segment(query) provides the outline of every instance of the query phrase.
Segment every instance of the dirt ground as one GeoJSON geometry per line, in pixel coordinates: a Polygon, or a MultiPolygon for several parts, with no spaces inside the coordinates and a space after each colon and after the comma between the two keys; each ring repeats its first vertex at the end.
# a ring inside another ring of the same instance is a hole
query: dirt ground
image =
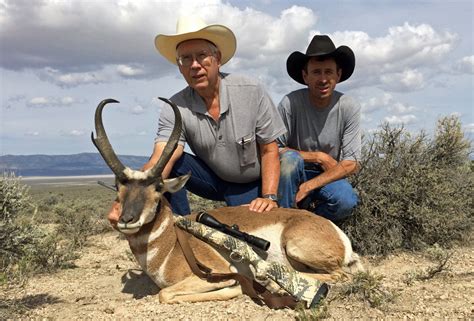
{"type": "MultiPolygon", "coordinates": [[[[20,304],[27,308],[21,318],[69,320],[95,319],[104,320],[110,319],[209,320],[295,320],[301,313],[289,309],[273,310],[256,304],[245,295],[233,300],[221,302],[187,303],[170,305],[159,303],[157,294],[159,290],[131,258],[127,242],[118,238],[117,231],[92,237],[89,246],[85,248],[80,259],[76,261],[77,268],[63,270],[51,275],[40,275],[30,280],[24,289],[2,294],[11,303],[20,304]]],[[[329,319],[393,319],[397,320],[416,319],[474,319],[474,262],[473,247],[469,246],[456,248],[448,268],[426,281],[416,280],[408,286],[405,281],[410,273],[422,271],[434,264],[419,254],[400,253],[383,259],[363,258],[364,265],[370,272],[384,277],[381,282],[386,289],[396,294],[394,302],[383,304],[377,308],[372,308],[367,301],[355,296],[341,296],[341,285],[333,285],[327,301],[329,319]]]]}

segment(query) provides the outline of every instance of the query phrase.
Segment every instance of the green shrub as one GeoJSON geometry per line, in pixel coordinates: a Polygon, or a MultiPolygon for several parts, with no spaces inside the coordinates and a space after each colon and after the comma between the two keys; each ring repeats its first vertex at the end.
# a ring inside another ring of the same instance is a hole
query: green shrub
{"type": "Polygon", "coordinates": [[[348,297],[355,296],[363,301],[368,302],[371,307],[375,308],[394,301],[397,297],[396,293],[386,288],[383,283],[384,276],[367,271],[368,272],[357,272],[350,283],[344,284],[342,287],[342,295],[348,297]]]}
{"type": "Polygon", "coordinates": [[[31,200],[28,193],[29,189],[26,185],[21,184],[19,180],[15,177],[14,173],[5,173],[5,171],[0,179],[0,222],[4,223],[13,221],[17,215],[23,210],[27,208],[30,204],[31,200]]]}
{"type": "Polygon", "coordinates": [[[93,214],[89,206],[87,205],[85,200],[83,201],[78,200],[78,203],[67,205],[61,204],[54,207],[54,212],[57,219],[56,221],[58,225],[57,230],[61,234],[71,242],[74,247],[81,248],[83,247],[88,237],[92,235],[100,233],[104,230],[103,226],[98,222],[98,218],[93,214]]]}
{"type": "Polygon", "coordinates": [[[329,311],[329,302],[326,297],[320,301],[316,306],[310,309],[306,309],[305,304],[299,303],[295,309],[296,313],[295,320],[298,321],[315,321],[329,318],[331,315],[329,311]]]}
{"type": "Polygon", "coordinates": [[[58,233],[55,227],[40,225],[35,222],[35,212],[29,192],[27,187],[21,184],[19,179],[10,174],[3,174],[0,183],[0,198],[2,202],[0,221],[0,284],[21,284],[33,273],[50,271],[71,265],[72,260],[76,257],[74,253],[76,244],[63,234],[58,233]]]}
{"type": "Polygon", "coordinates": [[[412,285],[416,281],[423,281],[428,280],[434,277],[441,272],[448,271],[450,268],[451,263],[451,259],[454,255],[454,251],[441,248],[437,243],[434,246],[426,248],[424,252],[425,257],[426,257],[435,264],[425,269],[421,270],[410,270],[404,274],[404,282],[408,285],[412,285]]]}
{"type": "Polygon", "coordinates": [[[342,226],[353,241],[355,249],[363,254],[386,254],[396,249],[421,249],[436,243],[448,247],[456,242],[467,238],[472,230],[473,216],[472,194],[474,182],[469,160],[470,142],[464,138],[459,120],[455,116],[442,118],[439,122],[434,138],[430,138],[424,132],[414,135],[401,128],[393,128],[385,124],[363,146],[361,169],[353,179],[353,183],[359,194],[360,202],[353,214],[342,226]]]}

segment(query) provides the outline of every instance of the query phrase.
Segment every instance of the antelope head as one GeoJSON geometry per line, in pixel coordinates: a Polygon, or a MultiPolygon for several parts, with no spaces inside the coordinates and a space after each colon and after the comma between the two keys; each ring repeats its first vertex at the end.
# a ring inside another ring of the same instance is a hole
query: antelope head
{"type": "Polygon", "coordinates": [[[116,179],[117,193],[117,198],[122,207],[121,214],[117,226],[120,231],[126,234],[132,234],[137,232],[144,225],[154,220],[161,200],[165,192],[175,192],[182,188],[190,175],[186,175],[171,179],[163,179],[161,174],[165,166],[171,157],[177,145],[182,128],[182,122],[180,113],[176,104],[165,98],[160,97],[158,98],[171,106],[174,112],[175,118],[175,124],[169,139],[159,160],[153,167],[145,171],[134,170],[128,167],[124,166],[115,153],[109,141],[104,128],[102,120],[102,111],[106,104],[111,103],[118,103],[118,101],[111,99],[107,99],[100,102],[96,109],[95,116],[95,127],[97,138],[94,138],[94,133],[91,134],[91,139],[105,161],[114,174],[116,179]]]}

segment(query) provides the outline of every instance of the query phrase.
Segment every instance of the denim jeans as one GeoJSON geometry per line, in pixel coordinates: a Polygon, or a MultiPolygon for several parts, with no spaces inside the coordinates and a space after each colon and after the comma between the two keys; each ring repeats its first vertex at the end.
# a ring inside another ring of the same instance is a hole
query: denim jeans
{"type": "Polygon", "coordinates": [[[195,156],[184,152],[182,156],[175,164],[171,172],[170,177],[176,177],[184,175],[190,172],[191,176],[183,189],[175,193],[166,193],[165,196],[170,203],[174,213],[180,215],[187,215],[191,212],[187,196],[187,190],[201,197],[216,201],[223,201],[229,206],[236,206],[249,203],[260,195],[261,189],[261,183],[260,179],[249,183],[234,183],[223,180],[216,175],[205,163],[195,156]]]}
{"type": "MultiPolygon", "coordinates": [[[[299,205],[305,201],[311,201],[317,204],[313,212],[334,222],[339,221],[351,215],[352,209],[357,205],[358,197],[351,185],[346,179],[339,179],[311,192],[299,205]]],[[[281,170],[278,193],[280,206],[296,208],[295,197],[298,191],[300,184],[317,176],[323,172],[321,168],[316,164],[310,163],[305,163],[303,159],[298,152],[292,151],[287,151],[280,155],[280,162],[281,170]]]]}

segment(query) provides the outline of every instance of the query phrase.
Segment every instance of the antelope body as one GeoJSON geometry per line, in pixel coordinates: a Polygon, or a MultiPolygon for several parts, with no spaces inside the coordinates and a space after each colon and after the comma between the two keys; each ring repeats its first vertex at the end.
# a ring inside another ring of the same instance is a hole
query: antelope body
{"type": "MultiPolygon", "coordinates": [[[[159,298],[161,303],[190,302],[217,300],[227,300],[242,294],[242,288],[232,280],[218,283],[210,283],[194,275],[185,258],[175,233],[175,217],[163,193],[176,191],[182,188],[190,176],[186,175],[171,179],[162,179],[161,174],[176,146],[181,130],[181,117],[177,106],[169,100],[159,98],[171,105],[175,114],[175,126],[161,158],[154,167],[144,172],[132,170],[126,167],[119,161],[110,144],[104,130],[101,116],[103,107],[109,102],[118,102],[114,100],[103,100],[96,109],[95,122],[97,138],[91,138],[106,162],[115,174],[118,188],[118,198],[121,208],[121,215],[116,227],[126,236],[133,254],[141,267],[160,288],[159,298]]],[[[258,213],[250,211],[246,205],[208,210],[210,214],[226,225],[238,224],[241,231],[266,239],[272,243],[268,251],[261,253],[266,260],[284,264],[306,275],[322,281],[335,280],[344,275],[343,267],[352,266],[361,269],[358,255],[352,251],[352,247],[348,238],[338,227],[328,220],[304,210],[281,208],[274,208],[270,212],[258,213]]],[[[224,253],[193,237],[189,237],[189,243],[198,261],[207,266],[217,273],[237,272],[252,278],[254,273],[248,264],[234,262],[224,253]]],[[[189,219],[195,219],[195,215],[191,215],[189,219]]]]}

